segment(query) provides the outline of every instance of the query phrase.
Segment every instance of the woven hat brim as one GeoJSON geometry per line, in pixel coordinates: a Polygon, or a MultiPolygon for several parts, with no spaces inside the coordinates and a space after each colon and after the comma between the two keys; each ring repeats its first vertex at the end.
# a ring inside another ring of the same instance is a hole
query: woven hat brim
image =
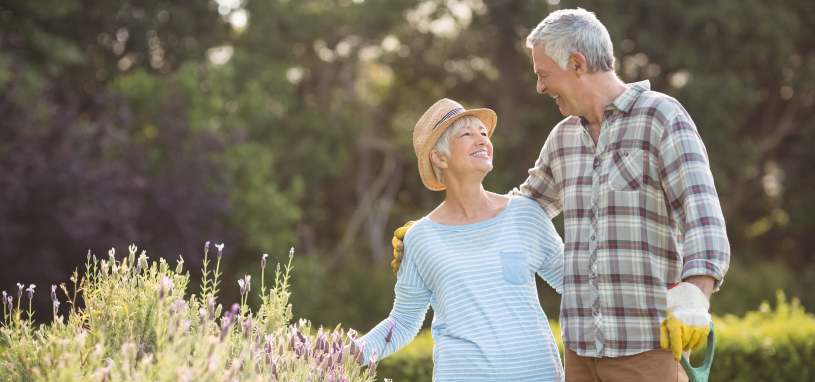
{"type": "Polygon", "coordinates": [[[474,116],[483,122],[487,130],[488,137],[491,137],[497,125],[497,115],[493,110],[486,108],[479,108],[466,110],[445,121],[434,129],[432,133],[421,148],[417,158],[420,177],[425,187],[433,191],[442,191],[446,189],[445,185],[438,181],[434,173],[430,159],[430,154],[432,150],[439,138],[450,125],[460,118],[467,116],[474,116]]]}

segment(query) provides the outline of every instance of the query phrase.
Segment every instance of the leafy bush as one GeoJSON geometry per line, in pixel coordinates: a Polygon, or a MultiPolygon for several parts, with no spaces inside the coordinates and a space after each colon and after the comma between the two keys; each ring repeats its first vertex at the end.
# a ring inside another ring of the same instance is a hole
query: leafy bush
{"type": "Polygon", "coordinates": [[[783,292],[778,291],[777,302],[774,309],[766,302],[762,303],[757,311],[748,312],[742,317],[727,315],[715,320],[717,338],[716,352],[710,380],[720,381],[815,381],[815,316],[807,314],[796,298],[788,302],[783,292]]]}
{"type": "Polygon", "coordinates": [[[250,275],[239,280],[242,301],[225,310],[217,303],[222,245],[218,245],[218,256],[214,271],[210,268],[207,242],[200,295],[185,296],[190,276],[183,272],[183,258],[172,270],[165,260],[149,261],[144,251],[137,257],[135,245],[130,247],[129,255],[118,262],[112,249],[106,261],[89,255],[83,278],[74,271],[72,292],[64,285],[52,286],[53,324],[36,326],[32,321],[33,312],[29,306],[36,288],[19,284],[16,298],[3,291],[3,320],[0,329],[0,367],[2,380],[69,381],[262,381],[374,381],[376,364],[366,369],[357,364],[358,347],[352,345],[357,334],[352,330],[345,331],[338,327],[332,330],[320,328],[315,333],[307,319],[290,325],[292,317],[289,301],[289,288],[292,252],[287,267],[276,267],[271,288],[266,288],[265,277],[266,254],[261,261],[260,308],[254,313],[246,303],[252,285],[250,275]],[[59,306],[68,302],[67,316],[60,315],[59,306]],[[58,289],[67,297],[67,302],[56,296],[58,289]]]}
{"type": "MultiPolygon", "coordinates": [[[[729,315],[714,318],[716,334],[716,352],[710,377],[711,381],[811,381],[815,379],[815,316],[806,313],[798,300],[787,301],[785,293],[778,291],[775,309],[765,302],[755,311],[751,311],[740,317],[729,315]]],[[[383,360],[379,366],[378,375],[397,381],[429,381],[432,376],[432,353],[433,341],[430,331],[425,330],[409,345],[395,354],[383,360]]],[[[563,352],[559,326],[552,320],[551,324],[558,347],[563,352]]],[[[704,354],[704,348],[694,353],[692,360],[695,365],[700,364],[704,354]]]]}

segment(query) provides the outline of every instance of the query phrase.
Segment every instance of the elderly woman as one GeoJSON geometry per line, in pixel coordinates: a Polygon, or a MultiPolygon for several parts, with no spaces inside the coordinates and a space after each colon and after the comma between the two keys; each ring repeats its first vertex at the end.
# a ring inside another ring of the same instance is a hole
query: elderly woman
{"type": "Polygon", "coordinates": [[[548,217],[535,201],[520,196],[510,197],[485,190],[481,182],[492,169],[493,148],[490,138],[496,125],[496,114],[490,109],[465,110],[458,102],[443,98],[430,107],[419,120],[414,128],[413,141],[422,183],[432,191],[445,191],[445,198],[439,206],[412,225],[405,237],[405,254],[398,269],[394,304],[390,315],[361,339],[363,362],[386,357],[409,343],[420,329],[429,305],[433,307],[434,381],[561,381],[563,377],[560,358],[547,318],[540,305],[534,279],[535,272],[560,293],[562,284],[563,244],[548,217]]]}

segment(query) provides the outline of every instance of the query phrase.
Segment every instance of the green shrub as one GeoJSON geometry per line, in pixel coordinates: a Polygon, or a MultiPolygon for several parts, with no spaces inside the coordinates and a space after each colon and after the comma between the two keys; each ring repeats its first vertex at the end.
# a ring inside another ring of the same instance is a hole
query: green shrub
{"type": "MultiPolygon", "coordinates": [[[[815,316],[807,314],[796,298],[788,302],[783,292],[778,291],[776,307],[772,308],[768,302],[762,303],[758,310],[749,312],[741,317],[730,315],[714,318],[716,334],[716,353],[710,377],[710,381],[815,381],[815,316]]],[[[378,376],[396,381],[429,381],[432,377],[432,353],[433,341],[429,330],[423,330],[413,342],[397,353],[383,360],[378,368],[378,376]]],[[[558,347],[562,350],[560,329],[556,322],[550,322],[558,347]]],[[[700,364],[704,353],[703,349],[694,353],[693,364],[700,364]]]]}
{"type": "Polygon", "coordinates": [[[238,282],[241,288],[241,301],[226,309],[217,303],[222,245],[216,245],[219,252],[215,270],[208,269],[209,261],[205,250],[204,270],[200,294],[186,296],[189,274],[183,273],[183,259],[172,270],[164,258],[150,263],[144,251],[137,258],[135,246],[131,246],[129,255],[118,262],[112,249],[106,261],[89,257],[83,278],[76,271],[71,279],[75,286],[71,292],[63,284],[60,288],[68,300],[58,298],[56,285],[50,289],[54,305],[52,325],[38,325],[32,323],[31,301],[36,287],[19,284],[16,297],[3,292],[2,321],[0,328],[0,381],[265,381],[374,381],[374,372],[358,365],[354,358],[357,353],[351,344],[357,333],[340,329],[314,331],[305,319],[291,325],[292,316],[289,301],[290,264],[282,269],[278,263],[270,288],[265,285],[265,254],[262,261],[259,291],[261,304],[257,312],[252,312],[246,302],[252,288],[251,278],[247,275],[238,282]],[[66,317],[59,314],[59,305],[68,303],[69,307],[66,317]],[[80,297],[84,307],[78,307],[80,297]]]}

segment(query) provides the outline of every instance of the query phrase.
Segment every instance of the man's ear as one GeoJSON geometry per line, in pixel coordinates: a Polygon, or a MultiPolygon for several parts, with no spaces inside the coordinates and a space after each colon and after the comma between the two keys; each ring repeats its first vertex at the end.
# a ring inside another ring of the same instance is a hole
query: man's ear
{"type": "Polygon", "coordinates": [[[568,64],[567,62],[567,70],[574,72],[578,77],[588,73],[587,60],[585,56],[581,53],[577,52],[570,53],[568,64]]]}
{"type": "Polygon", "coordinates": [[[432,164],[436,166],[438,168],[448,168],[447,157],[443,155],[435,149],[433,149],[430,154],[430,159],[432,164]]]}

